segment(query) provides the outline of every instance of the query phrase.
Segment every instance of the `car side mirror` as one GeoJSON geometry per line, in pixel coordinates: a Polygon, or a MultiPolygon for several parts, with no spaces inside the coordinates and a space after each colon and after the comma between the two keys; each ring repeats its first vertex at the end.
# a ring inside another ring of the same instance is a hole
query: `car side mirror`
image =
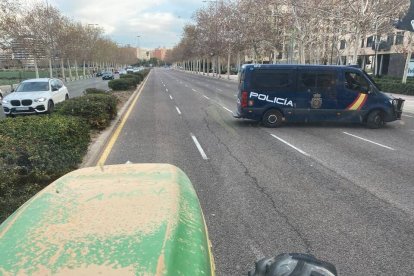
{"type": "Polygon", "coordinates": [[[52,91],[54,92],[59,90],[59,88],[57,87],[52,87],[52,91]]]}

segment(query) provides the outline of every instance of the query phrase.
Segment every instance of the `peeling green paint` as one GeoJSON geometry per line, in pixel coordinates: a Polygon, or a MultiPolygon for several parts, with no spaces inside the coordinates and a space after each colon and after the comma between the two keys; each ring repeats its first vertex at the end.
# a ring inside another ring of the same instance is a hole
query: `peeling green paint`
{"type": "Polygon", "coordinates": [[[174,166],[161,164],[142,164],[140,165],[119,165],[82,169],[71,173],[54,182],[25,204],[0,226],[0,274],[58,274],[86,272],[90,274],[113,272],[121,274],[150,275],[214,275],[206,230],[198,199],[190,181],[184,173],[174,166]]]}

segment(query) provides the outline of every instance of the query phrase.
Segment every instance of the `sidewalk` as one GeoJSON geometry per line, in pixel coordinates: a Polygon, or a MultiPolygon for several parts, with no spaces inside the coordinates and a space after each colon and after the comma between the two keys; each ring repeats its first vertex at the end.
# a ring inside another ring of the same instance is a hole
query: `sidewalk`
{"type": "Polygon", "coordinates": [[[403,110],[403,112],[413,113],[414,115],[414,96],[408,95],[404,95],[392,93],[385,93],[392,96],[396,98],[401,98],[405,100],[403,110]]]}

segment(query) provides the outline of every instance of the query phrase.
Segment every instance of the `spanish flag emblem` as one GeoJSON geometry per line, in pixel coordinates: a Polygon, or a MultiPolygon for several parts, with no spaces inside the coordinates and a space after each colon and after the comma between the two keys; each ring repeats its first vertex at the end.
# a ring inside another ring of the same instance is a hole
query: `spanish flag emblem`
{"type": "Polygon", "coordinates": [[[359,93],[359,94],[356,98],[353,103],[350,104],[347,108],[347,110],[361,110],[361,109],[364,105],[368,97],[368,95],[363,93],[359,93]]]}

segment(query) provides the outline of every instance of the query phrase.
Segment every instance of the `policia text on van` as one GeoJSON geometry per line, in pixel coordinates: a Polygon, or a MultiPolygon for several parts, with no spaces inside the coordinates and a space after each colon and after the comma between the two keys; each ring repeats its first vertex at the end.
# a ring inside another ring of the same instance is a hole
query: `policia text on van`
{"type": "Polygon", "coordinates": [[[262,121],[265,126],[272,127],[278,126],[284,121],[300,122],[313,121],[325,121],[358,122],[364,123],[371,128],[379,128],[386,122],[394,121],[401,118],[404,100],[393,98],[381,92],[373,80],[364,72],[357,68],[344,66],[283,65],[244,65],[240,73],[237,109],[237,118],[244,118],[262,121]]]}

